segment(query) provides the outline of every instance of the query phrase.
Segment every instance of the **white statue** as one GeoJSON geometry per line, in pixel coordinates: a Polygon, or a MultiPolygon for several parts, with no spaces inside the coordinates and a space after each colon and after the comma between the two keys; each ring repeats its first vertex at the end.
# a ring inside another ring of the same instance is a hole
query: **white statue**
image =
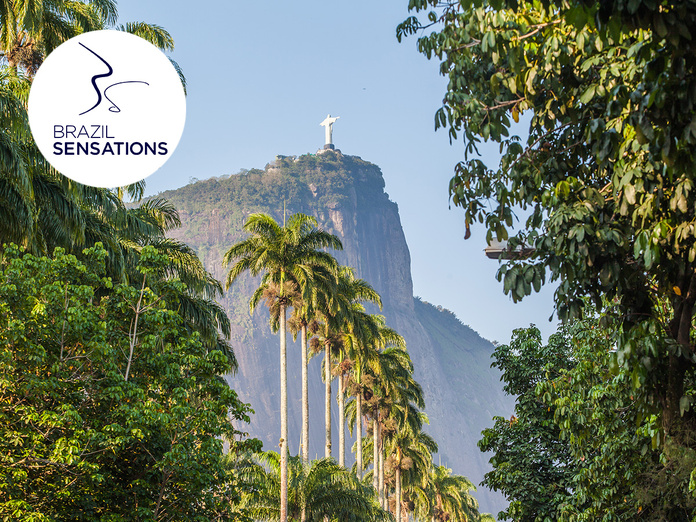
{"type": "Polygon", "coordinates": [[[333,117],[333,119],[329,113],[326,118],[320,125],[325,127],[325,141],[326,141],[325,145],[332,145],[332,124],[340,117],[333,117]]]}

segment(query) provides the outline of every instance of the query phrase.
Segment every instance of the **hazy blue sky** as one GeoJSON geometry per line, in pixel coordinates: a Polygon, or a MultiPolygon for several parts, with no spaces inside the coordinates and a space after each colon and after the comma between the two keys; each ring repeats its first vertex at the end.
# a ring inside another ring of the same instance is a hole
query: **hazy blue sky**
{"type": "MultiPolygon", "coordinates": [[[[195,3],[176,0],[119,0],[120,22],[145,21],[163,26],[173,35],[177,46],[172,55],[183,69],[188,81],[187,122],[179,147],[168,163],[148,179],[149,194],[185,185],[191,177],[204,178],[238,172],[242,168],[262,168],[278,154],[297,155],[315,151],[323,145],[324,129],[318,125],[329,114],[341,117],[334,126],[333,141],[344,154],[355,155],[381,166],[390,198],[399,205],[402,222],[411,253],[414,293],[431,303],[445,306],[487,339],[508,342],[513,329],[536,323],[547,336],[556,326],[547,320],[553,311],[552,290],[548,288],[516,305],[502,293],[502,285],[495,280],[497,262],[484,258],[485,236],[483,228],[474,228],[472,238],[464,242],[463,212],[448,208],[448,185],[455,163],[464,156],[461,142],[450,146],[446,131],[434,132],[434,113],[441,104],[446,82],[438,73],[438,62],[430,62],[417,52],[415,37],[399,44],[395,37],[395,26],[407,16],[408,0],[315,0],[250,2],[212,0],[195,3]]],[[[495,147],[487,147],[485,160],[495,162],[495,147]]]]}

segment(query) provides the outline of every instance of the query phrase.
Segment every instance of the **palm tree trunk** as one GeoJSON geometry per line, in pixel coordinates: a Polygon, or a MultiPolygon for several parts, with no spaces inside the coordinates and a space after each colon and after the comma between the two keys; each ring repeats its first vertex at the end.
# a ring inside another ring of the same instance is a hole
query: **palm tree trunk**
{"type": "Polygon", "coordinates": [[[357,435],[356,458],[356,468],[358,481],[362,479],[363,456],[362,455],[362,391],[359,389],[356,397],[356,429],[357,435]]]}
{"type": "Polygon", "coordinates": [[[325,449],[325,457],[330,459],[331,455],[331,357],[329,344],[325,344],[325,428],[326,432],[325,449]]]}
{"type": "Polygon", "coordinates": [[[386,498],[384,474],[384,458],[381,437],[380,433],[379,442],[379,491],[382,508],[386,510],[388,507],[388,503],[386,498]]]}
{"type": "MultiPolygon", "coordinates": [[[[308,363],[307,328],[306,324],[302,323],[301,328],[301,333],[302,337],[301,341],[302,389],[302,457],[304,464],[308,464],[309,460],[308,456],[309,446],[309,411],[308,388],[308,363]]],[[[303,504],[301,515],[301,522],[306,522],[306,509],[303,504]]]]}
{"type": "Polygon", "coordinates": [[[379,437],[378,433],[379,429],[379,424],[376,416],[373,420],[373,474],[372,478],[374,490],[379,493],[378,471],[379,467],[378,441],[379,437]]]}
{"type": "Polygon", "coordinates": [[[345,427],[344,423],[345,411],[345,397],[343,389],[344,376],[341,372],[338,377],[338,397],[339,419],[339,465],[345,468],[345,427]]]}
{"type": "Polygon", "coordinates": [[[388,509],[388,504],[386,496],[385,487],[384,477],[383,456],[380,448],[379,457],[379,470],[378,474],[379,478],[379,492],[380,504],[383,509],[388,509]]]}
{"type": "Polygon", "coordinates": [[[287,373],[287,359],[286,350],[287,346],[286,331],[286,306],[281,304],[280,311],[280,375],[281,397],[281,426],[280,449],[280,479],[281,484],[280,499],[280,522],[287,522],[288,492],[288,418],[287,373]]]}
{"type": "Polygon", "coordinates": [[[309,460],[308,456],[309,446],[309,411],[308,388],[308,357],[307,334],[307,326],[303,323],[301,327],[301,332],[302,338],[301,342],[302,376],[302,456],[304,464],[308,464],[309,460]]]}
{"type": "Polygon", "coordinates": [[[397,461],[395,473],[395,514],[396,522],[401,522],[401,480],[400,457],[400,450],[397,450],[397,461]]]}

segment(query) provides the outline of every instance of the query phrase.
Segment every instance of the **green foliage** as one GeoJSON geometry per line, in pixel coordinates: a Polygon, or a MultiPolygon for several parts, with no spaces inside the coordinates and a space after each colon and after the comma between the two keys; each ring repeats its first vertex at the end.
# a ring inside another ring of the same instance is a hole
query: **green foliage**
{"type": "Polygon", "coordinates": [[[189,333],[177,311],[181,282],[153,277],[164,269],[168,258],[149,246],[142,250],[137,268],[142,279],[138,286],[114,282],[105,276],[106,251],[99,245],[85,251],[82,262],[58,248],[52,258],[23,254],[15,246],[5,247],[0,268],[0,370],[0,519],[9,520],[148,520],[160,517],[181,520],[233,519],[230,506],[240,495],[224,468],[221,436],[233,441],[238,434],[231,422],[248,420],[249,408],[238,400],[236,394],[218,376],[231,370],[227,357],[218,350],[208,350],[197,335],[189,333]]]}
{"type": "MultiPolygon", "coordinates": [[[[371,487],[361,484],[351,472],[339,466],[331,459],[320,459],[304,465],[300,456],[290,456],[289,462],[288,520],[299,521],[304,510],[307,522],[340,521],[394,521],[393,516],[380,508],[371,487]]],[[[272,452],[265,452],[252,457],[244,456],[228,459],[228,465],[234,469],[244,483],[250,485],[249,492],[244,497],[244,503],[256,520],[271,521],[279,520],[280,479],[279,474],[279,454],[272,452]]]]}
{"type": "Polygon", "coordinates": [[[484,224],[488,239],[510,239],[511,246],[527,245],[535,248],[530,257],[510,260],[497,274],[515,302],[540,288],[547,276],[560,282],[555,297],[560,319],[580,317],[587,297],[600,309],[604,298],[615,304],[622,335],[619,339],[620,362],[641,374],[631,385],[644,388],[662,408],[661,420],[666,432],[693,431],[696,421],[683,387],[694,376],[695,360],[692,323],[696,298],[695,156],[696,132],[696,64],[690,39],[696,28],[693,6],[683,2],[540,2],[536,0],[482,0],[451,3],[434,0],[411,0],[409,8],[428,12],[427,27],[414,15],[398,27],[398,37],[419,32],[432,25],[437,29],[418,38],[418,50],[441,61],[441,72],[450,79],[442,108],[436,113],[436,126],[448,127],[451,139],[463,137],[467,152],[450,183],[452,202],[464,210],[467,227],[477,222],[484,224]],[[498,141],[502,157],[499,167],[491,168],[474,156],[481,141],[498,141]],[[528,122],[528,140],[511,135],[518,121],[528,122]],[[514,212],[520,207],[527,217],[513,237],[514,212]]]}
{"type": "Polygon", "coordinates": [[[494,417],[494,426],[483,431],[479,446],[482,451],[490,451],[494,453],[490,461],[494,469],[485,475],[484,485],[501,492],[511,501],[509,507],[498,515],[502,519],[510,519],[518,521],[537,521],[556,520],[558,506],[567,500],[571,493],[574,464],[570,451],[566,444],[560,443],[560,431],[554,422],[554,411],[536,396],[536,387],[541,382],[558,375],[558,371],[573,365],[570,358],[571,350],[567,329],[553,336],[544,347],[538,328],[515,330],[510,345],[499,345],[493,355],[495,362],[491,365],[502,369],[505,392],[516,397],[515,414],[509,419],[494,417]]]}
{"type": "Polygon", "coordinates": [[[656,414],[645,414],[645,407],[632,389],[633,374],[629,369],[616,367],[613,350],[617,335],[616,331],[600,327],[597,319],[586,319],[565,325],[543,346],[537,328],[516,330],[511,345],[497,347],[494,365],[503,369],[507,392],[518,397],[514,416],[508,420],[496,417],[494,427],[484,431],[479,447],[495,452],[491,460],[494,470],[486,475],[484,483],[503,492],[512,503],[500,517],[520,521],[560,520],[568,522],[630,520],[691,520],[696,513],[696,499],[691,488],[690,477],[696,465],[696,453],[686,445],[675,444],[670,437],[659,451],[653,441],[661,435],[656,414]]]}
{"type": "MultiPolygon", "coordinates": [[[[671,182],[649,162],[647,147],[638,144],[630,116],[639,110],[630,99],[637,97],[644,63],[638,63],[632,45],[641,45],[649,37],[642,33],[620,33],[615,40],[583,24],[577,27],[567,20],[567,6],[549,6],[536,2],[523,2],[515,10],[500,2],[445,7],[437,19],[443,23],[442,31],[418,39],[421,51],[442,58],[442,70],[450,79],[444,107],[437,114],[437,124],[449,127],[452,138],[462,135],[471,155],[480,139],[500,141],[503,157],[499,170],[490,170],[478,159],[469,159],[459,164],[450,186],[453,202],[465,210],[467,223],[485,222],[489,238],[507,239],[513,223],[513,209],[518,205],[531,214],[515,241],[535,246],[535,262],[522,262],[501,269],[506,291],[519,300],[544,281],[544,267],[549,265],[553,279],[562,279],[556,299],[561,317],[579,315],[581,295],[624,295],[641,288],[640,270],[653,266],[657,253],[622,266],[619,261],[633,256],[633,237],[663,220],[654,214],[656,201],[642,208],[636,193],[654,193],[646,178],[660,176],[659,184],[671,182]],[[532,114],[526,147],[515,136],[509,137],[512,122],[528,109],[532,114]]],[[[416,30],[415,21],[402,29],[416,30]]]]}
{"type": "Polygon", "coordinates": [[[452,470],[445,466],[432,464],[425,484],[414,485],[408,495],[415,499],[415,511],[420,521],[430,520],[438,522],[445,522],[449,520],[486,520],[485,515],[478,515],[478,504],[469,491],[476,490],[475,486],[465,477],[452,474],[452,470]]]}
{"type": "Polygon", "coordinates": [[[560,443],[567,444],[575,465],[572,493],[566,503],[560,507],[561,520],[585,521],[598,520],[687,520],[691,518],[696,501],[688,490],[689,474],[696,462],[671,454],[668,459],[661,461],[659,452],[655,451],[651,439],[659,434],[655,415],[645,415],[644,410],[632,387],[633,373],[627,369],[616,370],[611,349],[616,343],[616,334],[609,329],[601,328],[594,319],[574,324],[572,330],[572,359],[575,363],[571,369],[560,369],[558,377],[539,383],[536,393],[553,409],[555,423],[560,429],[560,443]]]}

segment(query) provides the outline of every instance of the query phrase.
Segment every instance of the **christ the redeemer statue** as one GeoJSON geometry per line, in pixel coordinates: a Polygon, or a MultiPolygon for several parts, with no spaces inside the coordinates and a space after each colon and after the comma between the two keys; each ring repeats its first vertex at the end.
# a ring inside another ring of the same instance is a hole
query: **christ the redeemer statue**
{"type": "Polygon", "coordinates": [[[320,125],[325,127],[325,148],[333,148],[332,137],[332,124],[340,117],[333,117],[333,119],[329,113],[326,118],[320,125]]]}

